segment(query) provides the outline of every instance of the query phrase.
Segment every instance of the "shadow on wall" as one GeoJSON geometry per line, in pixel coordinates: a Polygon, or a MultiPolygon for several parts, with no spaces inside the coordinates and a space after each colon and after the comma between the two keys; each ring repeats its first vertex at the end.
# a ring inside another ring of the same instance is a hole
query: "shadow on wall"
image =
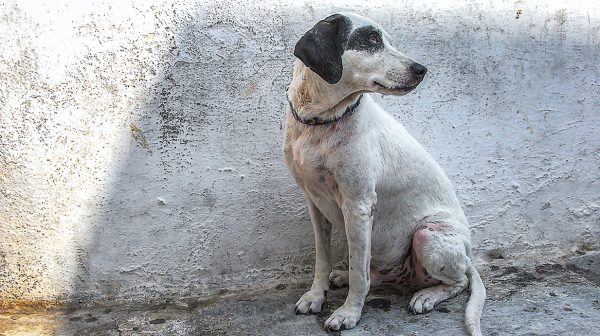
{"type": "Polygon", "coordinates": [[[154,23],[154,29],[133,47],[156,61],[145,70],[155,74],[145,79],[149,85],[141,96],[130,125],[123,125],[131,135],[127,145],[122,146],[121,160],[111,179],[111,192],[100,208],[94,223],[91,242],[81,260],[81,268],[74,285],[75,296],[82,300],[156,300],[207,295],[223,290],[256,287],[293,277],[307,277],[312,265],[310,261],[312,234],[303,199],[286,172],[280,153],[285,102],[283,90],[290,77],[289,36],[294,35],[285,17],[277,6],[217,2],[193,8],[175,8],[165,5],[146,14],[154,23]]]}

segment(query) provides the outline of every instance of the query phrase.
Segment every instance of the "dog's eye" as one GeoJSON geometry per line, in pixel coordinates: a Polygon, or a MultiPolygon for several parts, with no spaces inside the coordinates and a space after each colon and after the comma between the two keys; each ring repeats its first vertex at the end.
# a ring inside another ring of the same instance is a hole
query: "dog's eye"
{"type": "Polygon", "coordinates": [[[371,35],[369,38],[369,42],[373,44],[377,44],[380,43],[380,37],[377,35],[371,35]]]}

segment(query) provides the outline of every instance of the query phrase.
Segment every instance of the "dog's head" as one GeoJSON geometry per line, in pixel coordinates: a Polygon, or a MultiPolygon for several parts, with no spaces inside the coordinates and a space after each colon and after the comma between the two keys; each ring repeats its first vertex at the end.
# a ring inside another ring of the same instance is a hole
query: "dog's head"
{"type": "Polygon", "coordinates": [[[371,20],[355,14],[333,14],[318,23],[301,37],[295,46],[294,55],[329,84],[343,84],[355,91],[377,92],[383,94],[403,95],[416,88],[424,77],[427,70],[424,66],[404,55],[392,46],[390,35],[383,30],[380,26],[371,20]]]}

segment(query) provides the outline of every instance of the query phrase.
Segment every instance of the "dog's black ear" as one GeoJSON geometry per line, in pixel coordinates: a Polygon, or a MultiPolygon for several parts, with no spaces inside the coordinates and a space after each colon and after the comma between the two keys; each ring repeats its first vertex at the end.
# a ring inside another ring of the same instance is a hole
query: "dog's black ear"
{"type": "Polygon", "coordinates": [[[341,79],[343,69],[341,57],[343,53],[348,40],[348,36],[351,28],[351,22],[348,17],[338,14],[334,14],[317,23],[312,29],[311,29],[302,36],[295,46],[294,55],[313,71],[330,84],[335,84],[341,79]]]}

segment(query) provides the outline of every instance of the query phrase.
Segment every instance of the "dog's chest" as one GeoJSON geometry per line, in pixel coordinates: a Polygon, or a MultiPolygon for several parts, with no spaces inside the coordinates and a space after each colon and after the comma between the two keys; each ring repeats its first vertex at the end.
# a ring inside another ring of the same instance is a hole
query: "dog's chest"
{"type": "Polygon", "coordinates": [[[330,150],[308,140],[304,139],[295,139],[297,140],[288,142],[284,151],[286,162],[296,181],[310,196],[328,199],[332,201],[337,201],[339,194],[339,188],[336,179],[335,167],[332,163],[332,154],[330,150]]]}

